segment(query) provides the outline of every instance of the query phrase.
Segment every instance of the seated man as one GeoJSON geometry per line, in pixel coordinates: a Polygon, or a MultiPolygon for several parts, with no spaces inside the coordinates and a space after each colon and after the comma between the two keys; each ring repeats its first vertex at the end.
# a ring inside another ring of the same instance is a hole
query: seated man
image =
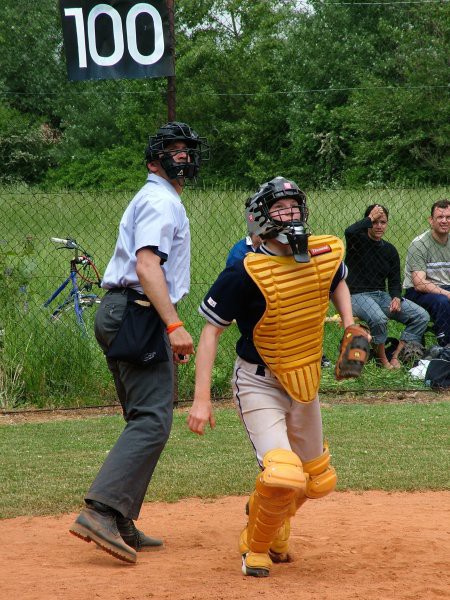
{"type": "Polygon", "coordinates": [[[348,227],[345,231],[347,251],[345,260],[349,270],[347,281],[350,290],[353,314],[366,322],[370,329],[378,361],[384,368],[391,369],[400,367],[398,356],[407,341],[420,343],[429,321],[429,315],[425,310],[413,302],[401,298],[400,263],[399,254],[394,246],[382,239],[387,228],[389,211],[385,207],[378,205],[370,205],[366,210],[363,219],[348,227]],[[406,325],[398,345],[389,361],[386,355],[385,344],[387,337],[387,325],[390,318],[406,325]]]}
{"type": "Polygon", "coordinates": [[[404,279],[405,297],[417,303],[429,312],[434,323],[434,331],[439,345],[444,346],[450,344],[450,244],[449,240],[450,218],[450,200],[445,199],[435,202],[432,207],[429,221],[431,229],[421,234],[412,241],[407,254],[404,279]]]}

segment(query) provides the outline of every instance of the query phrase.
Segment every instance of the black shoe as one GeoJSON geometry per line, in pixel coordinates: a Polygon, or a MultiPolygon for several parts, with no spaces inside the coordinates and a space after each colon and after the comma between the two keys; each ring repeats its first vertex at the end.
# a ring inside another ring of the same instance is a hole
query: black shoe
{"type": "Polygon", "coordinates": [[[152,548],[163,546],[163,541],[159,539],[150,537],[146,535],[141,531],[137,529],[132,519],[126,518],[119,514],[116,516],[117,527],[122,538],[126,543],[137,551],[141,551],[152,548]]]}
{"type": "Polygon", "coordinates": [[[135,549],[126,544],[120,535],[117,527],[116,518],[117,512],[103,504],[91,501],[81,512],[69,530],[72,534],[82,539],[87,542],[93,541],[103,550],[115,557],[126,562],[132,563],[136,563],[136,553],[135,549]]]}
{"type": "Polygon", "coordinates": [[[442,353],[444,349],[444,348],[438,345],[432,345],[426,352],[426,354],[424,358],[430,360],[432,359],[439,358],[442,353]]]}
{"type": "Polygon", "coordinates": [[[327,358],[325,354],[323,354],[321,360],[321,367],[324,368],[328,368],[332,367],[332,362],[327,358]]]}

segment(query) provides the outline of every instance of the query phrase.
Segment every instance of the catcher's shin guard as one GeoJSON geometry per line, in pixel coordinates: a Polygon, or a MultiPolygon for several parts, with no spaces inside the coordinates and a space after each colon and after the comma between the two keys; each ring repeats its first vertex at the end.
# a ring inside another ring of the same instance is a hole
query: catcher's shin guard
{"type": "Polygon", "coordinates": [[[283,523],[277,532],[269,550],[269,555],[273,563],[282,563],[291,562],[292,559],[289,553],[290,519],[290,517],[286,517],[283,523]]]}
{"type": "Polygon", "coordinates": [[[290,517],[294,516],[298,510],[308,498],[313,499],[320,498],[330,493],[335,489],[337,480],[335,469],[330,466],[330,455],[327,444],[325,445],[323,454],[309,462],[303,464],[303,469],[306,475],[306,489],[296,491],[291,504],[289,515],[284,522],[278,531],[269,549],[269,555],[273,562],[288,562],[292,560],[289,553],[290,517]]]}
{"type": "MultiPolygon", "coordinates": [[[[269,557],[273,563],[282,563],[291,562],[292,559],[289,553],[290,520],[288,516],[276,533],[268,552],[269,557]]],[[[247,540],[247,527],[245,527],[240,534],[239,543],[239,550],[242,555],[246,555],[249,551],[247,540]]]]}
{"type": "Polygon", "coordinates": [[[325,444],[323,454],[313,460],[303,463],[303,471],[309,476],[307,480],[305,494],[305,499],[297,498],[297,509],[299,508],[306,498],[315,499],[320,498],[334,491],[337,481],[336,471],[330,464],[331,456],[327,444],[325,444]]]}
{"type": "Polygon", "coordinates": [[[305,490],[306,481],[301,462],[297,455],[290,451],[281,449],[277,449],[268,452],[263,459],[263,471],[256,480],[255,490],[250,497],[249,508],[249,519],[247,527],[241,534],[240,547],[243,557],[243,574],[260,577],[268,575],[272,562],[269,555],[269,551],[277,535],[290,513],[292,502],[296,493],[305,490]]]}

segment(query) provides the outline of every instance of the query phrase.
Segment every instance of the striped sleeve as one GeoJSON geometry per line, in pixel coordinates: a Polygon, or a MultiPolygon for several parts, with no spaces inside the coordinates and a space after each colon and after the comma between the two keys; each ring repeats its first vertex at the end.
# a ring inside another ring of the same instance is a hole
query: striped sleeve
{"type": "Polygon", "coordinates": [[[242,264],[242,260],[227,268],[221,273],[204,298],[198,310],[200,314],[210,323],[220,328],[226,328],[235,320],[241,309],[242,302],[246,295],[245,290],[245,284],[248,277],[242,264]]]}
{"type": "Polygon", "coordinates": [[[340,282],[341,280],[345,280],[347,277],[348,273],[348,269],[344,262],[341,262],[336,273],[333,278],[330,288],[330,293],[333,293],[340,282]]]}

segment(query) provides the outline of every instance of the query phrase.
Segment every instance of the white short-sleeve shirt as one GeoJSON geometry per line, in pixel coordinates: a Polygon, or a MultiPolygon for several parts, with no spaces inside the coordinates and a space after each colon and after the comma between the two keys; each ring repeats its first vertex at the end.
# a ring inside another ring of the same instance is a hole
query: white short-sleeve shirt
{"type": "Polygon", "coordinates": [[[136,195],[125,210],[119,226],[119,234],[113,255],[105,271],[101,287],[108,289],[119,287],[131,287],[143,294],[143,290],[136,273],[136,253],[140,248],[151,247],[163,260],[162,268],[167,282],[171,302],[175,303],[188,293],[190,282],[190,236],[189,221],[180,197],[170,182],[155,174],[150,174],[145,185],[136,195]]]}

